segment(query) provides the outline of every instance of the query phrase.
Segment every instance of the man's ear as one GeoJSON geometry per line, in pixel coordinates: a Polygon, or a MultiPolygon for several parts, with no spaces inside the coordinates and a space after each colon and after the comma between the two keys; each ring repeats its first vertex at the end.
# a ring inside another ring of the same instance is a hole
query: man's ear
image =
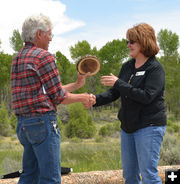
{"type": "Polygon", "coordinates": [[[36,38],[37,40],[41,39],[41,37],[43,33],[40,29],[38,30],[37,30],[36,34],[36,38]]]}

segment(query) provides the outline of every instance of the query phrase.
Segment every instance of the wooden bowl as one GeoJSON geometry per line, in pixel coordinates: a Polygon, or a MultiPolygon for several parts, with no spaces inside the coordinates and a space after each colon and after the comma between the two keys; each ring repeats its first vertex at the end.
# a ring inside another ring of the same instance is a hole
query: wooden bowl
{"type": "Polygon", "coordinates": [[[85,74],[89,72],[90,72],[90,76],[95,75],[98,71],[99,73],[100,67],[100,62],[96,56],[95,56],[87,55],[89,56],[82,57],[78,62],[76,66],[77,66],[77,69],[80,74],[85,74]]]}

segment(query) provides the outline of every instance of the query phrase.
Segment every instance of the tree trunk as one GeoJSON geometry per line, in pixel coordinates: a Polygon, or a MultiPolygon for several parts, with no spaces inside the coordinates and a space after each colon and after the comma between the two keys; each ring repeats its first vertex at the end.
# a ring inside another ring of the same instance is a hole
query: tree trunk
{"type": "MultiPolygon", "coordinates": [[[[72,173],[67,175],[63,175],[62,178],[62,184],[124,184],[124,180],[122,176],[122,170],[112,170],[108,171],[96,171],[77,173],[72,173]]],[[[170,166],[159,166],[158,168],[159,172],[159,176],[161,177],[163,184],[165,181],[165,170],[175,170],[180,169],[180,165],[174,165],[170,166]]],[[[17,184],[18,180],[18,178],[14,179],[0,180],[0,184],[17,184]]]]}

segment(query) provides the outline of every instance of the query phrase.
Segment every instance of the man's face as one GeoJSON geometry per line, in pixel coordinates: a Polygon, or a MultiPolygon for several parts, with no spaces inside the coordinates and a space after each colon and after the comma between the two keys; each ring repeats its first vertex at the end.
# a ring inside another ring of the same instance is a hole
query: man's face
{"type": "Polygon", "coordinates": [[[41,31],[43,30],[38,30],[36,36],[36,46],[43,49],[48,50],[50,40],[51,42],[52,40],[52,32],[50,28],[47,32],[41,31]]]}

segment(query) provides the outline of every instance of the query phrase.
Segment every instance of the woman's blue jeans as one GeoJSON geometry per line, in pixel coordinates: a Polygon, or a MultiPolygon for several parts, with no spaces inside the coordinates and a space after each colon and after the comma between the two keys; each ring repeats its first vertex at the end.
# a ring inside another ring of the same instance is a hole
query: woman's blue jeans
{"type": "Polygon", "coordinates": [[[24,148],[23,159],[22,164],[24,173],[20,177],[18,184],[61,184],[61,180],[60,145],[60,133],[59,129],[57,125],[57,118],[55,112],[49,112],[47,113],[33,117],[18,116],[18,121],[17,132],[18,138],[20,142],[24,148]]]}
{"type": "Polygon", "coordinates": [[[157,165],[158,167],[160,149],[166,127],[164,126],[151,126],[144,128],[140,129],[133,133],[127,133],[122,130],[121,131],[121,156],[123,168],[123,176],[125,180],[125,184],[141,184],[141,180],[140,173],[142,177],[143,184],[161,184],[162,182],[158,174],[157,165]]]}

